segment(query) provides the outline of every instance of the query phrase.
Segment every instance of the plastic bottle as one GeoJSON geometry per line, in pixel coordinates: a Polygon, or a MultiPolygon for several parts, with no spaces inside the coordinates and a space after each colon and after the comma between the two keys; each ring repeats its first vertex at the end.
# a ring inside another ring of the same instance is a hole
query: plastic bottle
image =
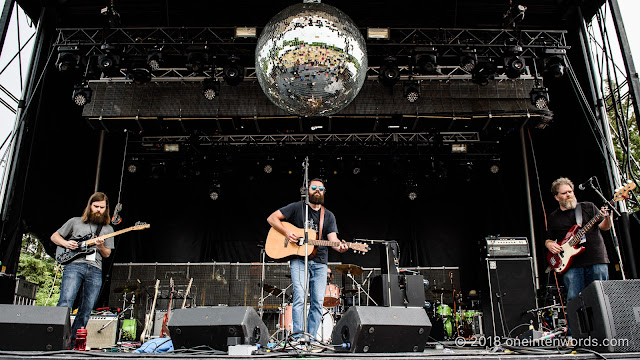
{"type": "Polygon", "coordinates": [[[74,350],[85,351],[86,349],[87,330],[83,327],[81,327],[81,328],[77,330],[74,350]]]}

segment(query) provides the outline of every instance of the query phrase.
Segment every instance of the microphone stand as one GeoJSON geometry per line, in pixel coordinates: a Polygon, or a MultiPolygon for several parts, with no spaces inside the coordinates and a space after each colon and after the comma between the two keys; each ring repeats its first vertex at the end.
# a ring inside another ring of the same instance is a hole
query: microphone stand
{"type": "Polygon", "coordinates": [[[301,193],[302,200],[304,201],[304,248],[304,270],[305,274],[304,281],[303,316],[303,334],[300,339],[305,343],[309,343],[308,332],[307,298],[309,293],[308,264],[308,252],[309,222],[308,218],[309,208],[309,200],[308,196],[309,188],[309,180],[308,175],[309,161],[307,156],[304,160],[303,165],[304,173],[304,177],[303,181],[304,189],[301,193]]]}
{"type": "MultiPolygon", "coordinates": [[[[624,271],[623,260],[620,250],[614,223],[613,222],[611,216],[609,217],[611,228],[612,241],[618,257],[622,278],[624,280],[626,280],[626,276],[624,271]]],[[[594,190],[603,201],[615,212],[618,217],[622,216],[616,209],[615,204],[611,204],[607,199],[594,185],[591,179],[588,182],[590,187],[594,190]]],[[[595,178],[597,183],[599,181],[595,178]]],[[[599,182],[598,185],[599,188],[599,182]]]]}

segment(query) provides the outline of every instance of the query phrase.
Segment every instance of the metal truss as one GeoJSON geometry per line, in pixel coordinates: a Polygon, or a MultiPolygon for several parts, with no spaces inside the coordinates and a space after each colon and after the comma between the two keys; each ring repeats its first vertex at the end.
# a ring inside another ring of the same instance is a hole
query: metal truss
{"type": "MultiPolygon", "coordinates": [[[[432,145],[438,142],[447,143],[466,143],[481,142],[479,132],[441,132],[439,133],[360,133],[338,134],[284,134],[262,135],[257,134],[251,135],[204,135],[196,138],[199,145],[247,145],[251,144],[262,145],[302,145],[322,143],[370,145],[393,144],[432,145]]],[[[193,136],[146,136],[142,138],[142,146],[153,146],[157,144],[163,144],[191,142],[195,140],[193,136]]]]}

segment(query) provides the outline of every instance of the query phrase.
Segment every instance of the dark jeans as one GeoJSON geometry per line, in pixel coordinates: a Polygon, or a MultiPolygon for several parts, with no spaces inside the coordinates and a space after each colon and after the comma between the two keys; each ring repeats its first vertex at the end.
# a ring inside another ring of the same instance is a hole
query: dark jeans
{"type": "Polygon", "coordinates": [[[75,339],[77,328],[86,327],[88,322],[93,308],[98,298],[102,282],[102,274],[100,269],[92,265],[81,263],[72,263],[65,266],[62,281],[59,301],[57,306],[63,307],[65,306],[72,310],[76,298],[78,295],[79,304],[78,311],[72,326],[71,338],[75,339]]]}

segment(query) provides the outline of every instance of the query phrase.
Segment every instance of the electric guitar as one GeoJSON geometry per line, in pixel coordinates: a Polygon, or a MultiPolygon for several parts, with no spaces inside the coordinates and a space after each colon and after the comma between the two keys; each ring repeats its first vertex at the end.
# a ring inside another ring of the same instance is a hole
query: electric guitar
{"type": "MultiPolygon", "coordinates": [[[[282,260],[300,256],[305,256],[305,247],[303,243],[304,239],[304,229],[300,229],[293,225],[287,222],[282,222],[285,228],[293,231],[299,236],[299,240],[298,244],[290,243],[285,235],[273,228],[270,229],[266,239],[265,248],[267,255],[273,259],[282,260]]],[[[316,238],[316,232],[312,230],[308,230],[308,250],[307,255],[314,256],[317,250],[317,246],[339,246],[341,242],[325,240],[311,240],[316,238]]],[[[347,242],[346,245],[355,251],[364,254],[370,249],[366,244],[358,243],[351,243],[347,242]]]]}
{"type": "MultiPolygon", "coordinates": [[[[573,257],[581,253],[586,249],[582,246],[580,246],[580,241],[591,228],[603,218],[603,214],[599,213],[581,228],[580,225],[573,225],[559,244],[563,249],[557,254],[553,254],[549,251],[547,255],[547,260],[551,268],[558,273],[563,273],[568,270],[573,260],[573,257]]],[[[635,183],[630,181],[625,185],[616,191],[612,200],[608,202],[611,207],[614,202],[620,201],[628,198],[628,193],[636,187],[635,183]]]]}
{"type": "Polygon", "coordinates": [[[71,239],[78,242],[78,248],[75,250],[68,249],[59,245],[56,250],[56,261],[61,264],[65,265],[80,257],[94,253],[97,248],[95,245],[96,240],[99,238],[104,240],[133,230],[140,230],[149,228],[151,225],[141,222],[137,222],[135,226],[123,229],[104,235],[94,238],[89,234],[84,237],[77,239],[71,239]]]}
{"type": "Polygon", "coordinates": [[[150,338],[151,334],[151,330],[155,314],[155,309],[158,292],[159,285],[160,281],[158,278],[156,281],[154,298],[153,301],[150,313],[146,314],[145,322],[145,326],[140,338],[141,343],[147,342],[145,341],[150,338]]]}

